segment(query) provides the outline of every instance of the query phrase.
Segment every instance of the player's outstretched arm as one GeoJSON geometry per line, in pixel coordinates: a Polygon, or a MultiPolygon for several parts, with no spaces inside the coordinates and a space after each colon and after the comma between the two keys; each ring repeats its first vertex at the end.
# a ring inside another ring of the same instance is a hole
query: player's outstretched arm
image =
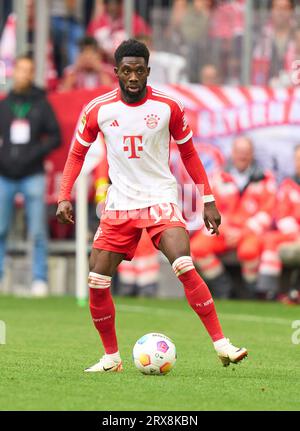
{"type": "Polygon", "coordinates": [[[74,223],[73,218],[73,211],[71,202],[71,192],[74,184],[82,168],[83,163],[87,152],[89,148],[83,145],[75,139],[74,144],[68,156],[64,169],[62,177],[59,195],[58,200],[58,206],[56,216],[59,222],[65,224],[70,223],[74,223]]]}
{"type": "Polygon", "coordinates": [[[213,234],[219,235],[219,227],[221,223],[221,216],[215,204],[215,200],[209,184],[206,172],[203,165],[193,144],[192,138],[182,144],[178,144],[178,146],[182,160],[187,171],[198,188],[203,197],[204,205],[204,213],[203,217],[206,228],[213,234]]]}
{"type": "Polygon", "coordinates": [[[97,118],[97,110],[90,109],[88,114],[84,111],[81,117],[74,142],[68,156],[64,169],[62,177],[58,199],[58,206],[56,215],[59,222],[64,224],[69,223],[74,223],[73,216],[73,210],[71,202],[71,192],[74,184],[81,171],[85,157],[91,145],[96,140],[99,130],[97,118]]]}

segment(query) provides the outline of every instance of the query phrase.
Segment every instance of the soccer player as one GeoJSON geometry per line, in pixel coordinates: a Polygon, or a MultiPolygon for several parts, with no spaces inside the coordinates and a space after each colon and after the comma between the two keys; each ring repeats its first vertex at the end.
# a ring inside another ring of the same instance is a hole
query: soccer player
{"type": "Polygon", "coordinates": [[[192,133],[187,122],[182,104],[164,93],[147,86],[149,51],[143,43],[130,39],[122,43],[115,51],[115,72],[119,81],[119,88],[94,99],[87,105],[64,169],[58,201],[57,218],[61,223],[74,223],[72,205],[70,201],[71,190],[84,162],[85,155],[99,133],[103,134],[106,145],[111,184],[99,227],[96,233],[90,259],[90,271],[88,281],[92,319],[102,341],[105,353],[98,363],[84,370],[88,372],[122,371],[122,363],[117,341],[115,326],[115,308],[110,291],[111,279],[121,261],[132,259],[143,229],[147,230],[155,246],[164,253],[183,286],[188,302],[200,318],[212,340],[216,351],[224,366],[241,361],[247,354],[247,349],[234,347],[223,334],[209,289],[195,269],[190,253],[189,238],[183,218],[177,204],[177,184],[168,166],[170,136],[177,142],[184,165],[195,183],[203,192],[205,226],[213,233],[218,235],[221,218],[215,204],[204,168],[193,145],[192,133]]]}

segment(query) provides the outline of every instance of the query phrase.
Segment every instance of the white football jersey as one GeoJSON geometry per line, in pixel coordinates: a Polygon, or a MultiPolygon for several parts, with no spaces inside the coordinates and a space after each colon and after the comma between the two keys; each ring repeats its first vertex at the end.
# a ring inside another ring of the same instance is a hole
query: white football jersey
{"type": "Polygon", "coordinates": [[[128,210],[148,207],[160,203],[168,202],[177,204],[177,183],[169,168],[169,151],[171,135],[178,144],[186,143],[193,135],[187,122],[182,104],[176,100],[159,91],[147,86],[147,94],[142,100],[136,103],[128,104],[121,99],[119,88],[94,99],[86,106],[82,120],[76,134],[77,141],[85,146],[90,146],[95,140],[99,132],[103,134],[107,150],[107,157],[109,168],[109,176],[112,184],[109,188],[106,201],[106,210],[128,210]]]}

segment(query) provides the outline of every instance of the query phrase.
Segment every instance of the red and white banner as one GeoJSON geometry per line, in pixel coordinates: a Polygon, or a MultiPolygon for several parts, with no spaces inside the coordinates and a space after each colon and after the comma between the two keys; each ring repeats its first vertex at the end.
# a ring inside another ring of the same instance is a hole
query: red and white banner
{"type": "Polygon", "coordinates": [[[202,138],[213,138],[217,137],[243,133],[258,128],[282,125],[300,125],[300,87],[275,89],[259,87],[214,87],[210,88],[195,84],[160,87],[173,97],[181,99],[186,106],[187,110],[196,111],[196,124],[194,124],[194,130],[196,134],[202,138]]]}
{"type": "MultiPolygon", "coordinates": [[[[219,149],[226,159],[230,154],[232,142],[235,136],[244,134],[252,139],[255,147],[255,156],[259,164],[264,168],[272,169],[279,182],[283,177],[293,174],[294,166],[293,156],[294,146],[300,143],[300,88],[234,87],[206,87],[195,84],[163,86],[159,88],[172,96],[181,100],[186,107],[188,117],[194,132],[195,143],[211,145],[219,149]]],[[[199,154],[203,154],[199,147],[199,154]]]]}
{"type": "MultiPolygon", "coordinates": [[[[194,133],[194,141],[209,173],[221,163],[220,151],[226,158],[229,154],[232,142],[235,136],[242,134],[246,134],[252,138],[255,146],[257,159],[262,166],[274,169],[279,179],[293,172],[293,151],[294,145],[300,143],[300,87],[274,89],[259,87],[205,87],[195,84],[160,86],[155,87],[182,101],[186,108],[186,113],[194,133]]],[[[83,106],[95,97],[111,90],[111,87],[102,87],[94,91],[80,90],[64,93],[53,93],[49,95],[49,99],[55,111],[61,127],[63,140],[62,147],[51,155],[46,164],[48,175],[48,202],[55,202],[62,172],[77,121],[83,106]]],[[[176,154],[171,160],[177,158],[176,154]]]]}

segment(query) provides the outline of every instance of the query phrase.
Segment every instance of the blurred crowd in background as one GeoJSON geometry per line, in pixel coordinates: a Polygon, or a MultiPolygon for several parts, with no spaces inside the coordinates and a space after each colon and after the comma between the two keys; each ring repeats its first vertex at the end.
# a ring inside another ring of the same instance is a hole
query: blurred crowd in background
{"type": "MultiPolygon", "coordinates": [[[[252,0],[251,23],[246,22],[246,0],[151,0],[149,1],[135,1],[135,9],[132,20],[132,35],[146,43],[151,51],[152,82],[177,83],[189,82],[207,85],[234,85],[245,84],[245,68],[249,67],[247,84],[258,85],[287,86],[291,84],[290,73],[291,66],[300,54],[300,25],[299,20],[300,8],[295,0],[252,0]],[[246,41],[250,46],[251,64],[247,64],[244,56],[249,55],[245,46],[246,41]]],[[[113,71],[113,53],[119,43],[127,37],[124,21],[124,9],[122,0],[49,0],[50,35],[48,44],[47,89],[63,91],[75,88],[94,88],[102,84],[115,83],[113,71]]],[[[0,1],[0,59],[6,63],[8,80],[11,74],[11,67],[16,54],[15,38],[17,23],[17,18],[12,12],[13,1],[0,1]]],[[[25,0],[27,6],[28,28],[27,48],[30,52],[34,38],[35,24],[34,0],[25,0]]]]}
{"type": "MultiPolygon", "coordinates": [[[[296,87],[291,72],[300,57],[300,3],[290,0],[252,1],[251,21],[247,15],[249,4],[244,0],[221,1],[215,0],[136,0],[131,24],[132,36],[146,44],[150,50],[151,84],[169,85],[200,84],[216,91],[218,87],[264,86],[276,89],[296,87]]],[[[198,269],[207,282],[215,297],[222,298],[240,297],[245,298],[278,299],[290,303],[300,303],[300,283],[299,262],[295,267],[283,294],[281,285],[282,271],[281,245],[295,246],[300,244],[300,141],[291,144],[289,174],[286,179],[256,160],[257,147],[248,135],[231,137],[230,150],[225,154],[216,149],[220,162],[210,178],[223,221],[220,237],[210,237],[201,225],[191,228],[191,251],[198,269]],[[229,252],[234,252],[241,269],[239,281],[235,281],[220,257],[229,252]]],[[[17,56],[16,41],[18,18],[13,12],[13,1],[0,1],[0,61],[6,74],[2,84],[3,99],[0,103],[0,220],[0,282],[3,275],[6,241],[10,225],[15,194],[24,193],[28,230],[33,239],[33,289],[39,297],[47,292],[47,276],[46,225],[50,227],[51,239],[73,239],[75,234],[73,227],[58,228],[50,210],[47,223],[41,224],[37,220],[45,220],[43,198],[45,193],[44,162],[49,155],[61,142],[59,124],[44,92],[34,86],[34,63],[32,59],[35,28],[35,15],[34,0],[26,0],[28,22],[26,48],[23,56],[17,56]],[[43,150],[37,150],[43,140],[43,150]],[[24,88],[29,93],[24,97],[24,88]]],[[[50,27],[45,74],[45,89],[48,94],[84,90],[95,90],[103,86],[114,87],[117,83],[113,68],[113,54],[119,43],[128,37],[125,27],[123,0],[49,0],[49,23],[50,27]]],[[[159,269],[158,254],[147,236],[143,236],[134,261],[122,263],[119,268],[118,294],[154,296],[158,292],[159,269]]],[[[96,186],[96,198],[91,202],[90,223],[91,235],[98,221],[94,216],[96,202],[103,202],[108,179],[96,170],[94,177],[96,186]]],[[[180,173],[176,176],[179,181],[185,175],[180,173]]]]}

